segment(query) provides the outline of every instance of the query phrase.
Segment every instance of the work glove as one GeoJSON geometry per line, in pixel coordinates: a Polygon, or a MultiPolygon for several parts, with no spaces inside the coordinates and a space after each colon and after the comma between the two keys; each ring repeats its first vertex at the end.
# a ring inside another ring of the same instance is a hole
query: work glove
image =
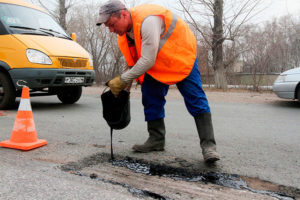
{"type": "Polygon", "coordinates": [[[116,98],[122,90],[126,87],[126,84],[120,79],[120,75],[118,75],[107,83],[110,88],[111,91],[116,98]]]}

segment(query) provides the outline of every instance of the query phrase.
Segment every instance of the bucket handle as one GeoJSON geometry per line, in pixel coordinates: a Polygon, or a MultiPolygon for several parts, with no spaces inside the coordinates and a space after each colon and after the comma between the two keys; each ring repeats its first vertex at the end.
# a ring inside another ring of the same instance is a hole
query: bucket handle
{"type": "Polygon", "coordinates": [[[105,88],[102,92],[102,95],[105,91],[106,93],[106,91],[109,87],[108,86],[106,87],[105,88]]]}

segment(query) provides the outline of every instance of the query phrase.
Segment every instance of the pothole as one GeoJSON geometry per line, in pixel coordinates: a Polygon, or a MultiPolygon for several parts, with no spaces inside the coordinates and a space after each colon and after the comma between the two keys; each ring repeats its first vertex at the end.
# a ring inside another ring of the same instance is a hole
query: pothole
{"type": "MultiPolygon", "coordinates": [[[[160,176],[170,178],[176,180],[191,182],[198,182],[209,183],[240,190],[243,189],[259,194],[268,195],[275,198],[282,200],[291,200],[300,197],[300,190],[296,188],[285,186],[280,185],[260,180],[255,178],[243,177],[236,174],[229,174],[217,172],[197,172],[188,170],[184,168],[175,168],[167,165],[157,164],[147,161],[133,158],[129,157],[118,157],[118,159],[110,160],[110,154],[99,153],[91,156],[78,161],[79,162],[72,162],[60,167],[64,171],[71,172],[77,175],[83,175],[79,172],[84,168],[89,167],[102,163],[109,162],[114,166],[126,168],[136,173],[141,173],[150,176],[160,176]],[[250,187],[254,185],[260,185],[259,189],[250,187]]],[[[97,174],[91,174],[89,178],[98,179],[97,174]]],[[[139,190],[135,188],[128,188],[130,192],[135,191],[139,190]]],[[[152,192],[146,191],[141,191],[145,195],[152,192]]],[[[169,199],[166,197],[160,197],[157,199],[169,199]]]]}

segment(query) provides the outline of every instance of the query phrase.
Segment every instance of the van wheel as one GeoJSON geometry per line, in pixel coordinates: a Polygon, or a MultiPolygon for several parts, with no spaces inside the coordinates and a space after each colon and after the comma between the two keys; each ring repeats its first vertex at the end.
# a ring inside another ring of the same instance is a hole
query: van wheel
{"type": "Polygon", "coordinates": [[[15,89],[13,85],[7,75],[2,72],[0,72],[0,110],[3,109],[8,109],[12,107],[15,102],[16,97],[15,93],[15,89]]]}
{"type": "Polygon", "coordinates": [[[58,90],[57,95],[58,98],[62,103],[67,104],[72,104],[76,102],[80,99],[82,92],[82,87],[80,86],[70,86],[68,87],[63,87],[58,90]]]}

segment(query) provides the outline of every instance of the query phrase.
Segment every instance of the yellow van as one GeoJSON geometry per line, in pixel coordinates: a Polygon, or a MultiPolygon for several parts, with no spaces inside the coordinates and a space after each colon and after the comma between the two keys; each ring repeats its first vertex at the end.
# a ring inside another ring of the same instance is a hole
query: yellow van
{"type": "Polygon", "coordinates": [[[56,95],[62,103],[71,104],[79,100],[82,90],[82,86],[89,86],[93,85],[95,73],[93,69],[92,59],[88,52],[71,38],[43,9],[29,3],[19,0],[0,0],[0,109],[6,109],[12,106],[15,102],[16,97],[20,96],[23,84],[29,87],[31,96],[52,95],[56,95]]]}

